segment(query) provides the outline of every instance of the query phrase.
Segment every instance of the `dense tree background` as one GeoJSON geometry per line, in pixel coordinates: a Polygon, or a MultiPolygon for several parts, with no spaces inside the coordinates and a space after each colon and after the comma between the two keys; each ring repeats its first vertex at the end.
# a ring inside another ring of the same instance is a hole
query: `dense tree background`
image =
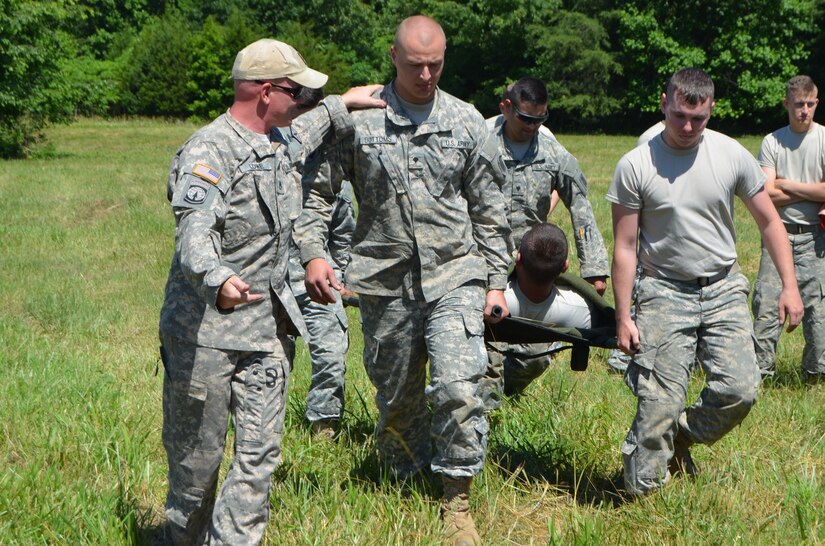
{"type": "Polygon", "coordinates": [[[0,156],[25,156],[35,151],[45,125],[71,120],[74,115],[143,115],[208,119],[223,111],[232,99],[228,76],[236,51],[260,37],[275,37],[295,45],[311,65],[331,75],[326,92],[339,92],[352,85],[386,81],[393,76],[388,51],[396,24],[407,15],[425,12],[441,22],[448,36],[447,67],[440,87],[472,102],[486,115],[493,115],[504,85],[528,74],[544,79],[551,94],[551,127],[565,131],[639,132],[659,118],[658,98],[667,76],[684,65],[704,68],[715,79],[718,99],[713,125],[730,131],[761,132],[777,127],[785,117],[780,105],[786,80],[797,73],[809,73],[825,87],[825,0],[715,0],[463,0],[298,0],[286,3],[274,0],[0,0],[0,156]]]}

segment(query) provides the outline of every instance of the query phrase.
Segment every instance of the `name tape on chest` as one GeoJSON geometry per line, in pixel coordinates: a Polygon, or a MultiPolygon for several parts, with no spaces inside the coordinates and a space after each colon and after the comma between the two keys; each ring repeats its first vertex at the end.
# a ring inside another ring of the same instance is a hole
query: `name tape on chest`
{"type": "Polygon", "coordinates": [[[240,166],[240,171],[246,173],[244,172],[259,171],[273,171],[273,167],[270,163],[250,162],[252,163],[247,163],[240,166]]]}
{"type": "Polygon", "coordinates": [[[396,137],[392,136],[364,136],[360,138],[359,143],[362,145],[392,145],[396,143],[396,137]]]}

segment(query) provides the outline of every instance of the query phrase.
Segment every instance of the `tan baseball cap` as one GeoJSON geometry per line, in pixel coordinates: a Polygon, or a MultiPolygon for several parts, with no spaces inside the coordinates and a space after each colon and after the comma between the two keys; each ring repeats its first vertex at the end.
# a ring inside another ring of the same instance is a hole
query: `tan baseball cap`
{"type": "Polygon", "coordinates": [[[302,86],[313,88],[322,88],[326,83],[329,76],[308,67],[301,55],[291,46],[283,42],[272,39],[262,39],[248,45],[237,54],[232,71],[232,79],[237,80],[262,80],[287,78],[302,86]]]}

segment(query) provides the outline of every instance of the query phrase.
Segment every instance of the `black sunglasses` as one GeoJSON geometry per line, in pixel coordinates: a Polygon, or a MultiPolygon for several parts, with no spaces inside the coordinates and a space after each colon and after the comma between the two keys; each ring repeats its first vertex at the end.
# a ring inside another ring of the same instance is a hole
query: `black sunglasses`
{"type": "Polygon", "coordinates": [[[303,86],[298,85],[294,87],[289,87],[262,80],[256,80],[256,83],[259,84],[270,83],[271,87],[276,88],[289,95],[293,99],[297,99],[297,98],[303,90],[303,86]]]}
{"type": "Polygon", "coordinates": [[[545,122],[548,118],[548,113],[546,112],[541,116],[536,116],[525,113],[514,107],[515,108],[516,116],[519,120],[526,124],[530,125],[541,124],[545,122]]]}

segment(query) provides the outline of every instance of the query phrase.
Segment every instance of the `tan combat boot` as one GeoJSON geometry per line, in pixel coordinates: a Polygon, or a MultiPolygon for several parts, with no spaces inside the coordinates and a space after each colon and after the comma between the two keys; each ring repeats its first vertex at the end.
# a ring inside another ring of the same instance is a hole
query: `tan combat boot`
{"type": "Polygon", "coordinates": [[[456,546],[481,546],[482,542],[477,532],[470,513],[469,496],[472,478],[462,478],[454,479],[442,475],[444,494],[441,509],[441,517],[445,524],[445,536],[447,543],[456,546]]]}

